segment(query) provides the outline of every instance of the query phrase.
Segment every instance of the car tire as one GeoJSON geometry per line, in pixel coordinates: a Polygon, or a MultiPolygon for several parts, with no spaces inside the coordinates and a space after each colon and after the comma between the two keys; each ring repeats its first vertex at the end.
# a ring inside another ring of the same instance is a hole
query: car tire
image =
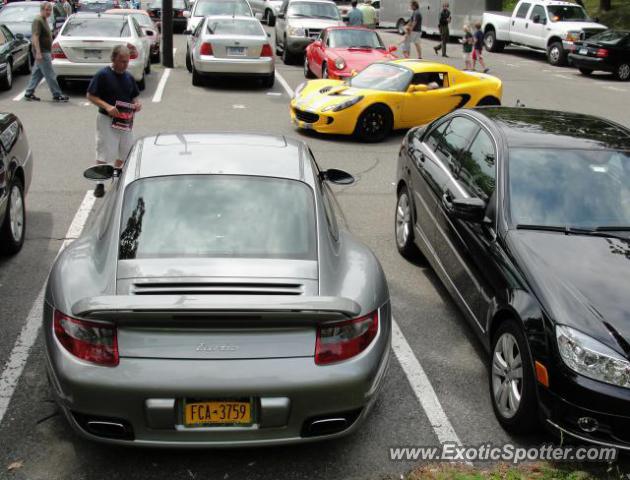
{"type": "Polygon", "coordinates": [[[146,80],[145,75],[144,73],[140,81],[137,82],[137,84],[139,91],[144,91],[146,87],[146,80]]]}
{"type": "Polygon", "coordinates": [[[20,251],[24,242],[26,227],[26,221],[24,195],[24,187],[20,178],[14,177],[9,189],[9,195],[6,208],[6,211],[3,223],[0,227],[0,253],[4,255],[14,255],[20,251]]]}
{"type": "Polygon", "coordinates": [[[567,54],[563,47],[561,42],[554,42],[549,45],[547,52],[548,62],[553,66],[562,66],[566,65],[567,61],[567,54]]]}
{"type": "Polygon", "coordinates": [[[484,45],[487,51],[499,53],[503,51],[505,47],[505,43],[497,39],[495,30],[490,29],[486,32],[484,36],[484,45]]]}
{"type": "Polygon", "coordinates": [[[622,81],[626,81],[630,80],[630,64],[626,63],[621,63],[623,64],[618,65],[615,71],[615,76],[618,80],[622,81]]]}
{"type": "Polygon", "coordinates": [[[322,67],[322,79],[329,79],[328,68],[325,62],[324,64],[323,62],[322,67]]]}
{"type": "Polygon", "coordinates": [[[7,64],[5,75],[0,78],[0,90],[9,90],[12,88],[13,80],[13,76],[12,63],[10,59],[7,64]]]}
{"type": "Polygon", "coordinates": [[[67,87],[67,82],[65,78],[63,77],[57,77],[57,82],[61,90],[65,90],[67,87]]]}
{"type": "Polygon", "coordinates": [[[393,124],[393,120],[391,112],[385,105],[373,105],[364,110],[359,117],[356,124],[354,134],[357,139],[363,142],[375,143],[383,140],[388,136],[392,129],[393,124]]]}
{"type": "Polygon", "coordinates": [[[294,62],[294,55],[289,52],[286,40],[286,37],[283,44],[282,57],[283,63],[286,65],[292,65],[294,62]]]}
{"type": "Polygon", "coordinates": [[[396,24],[396,29],[399,35],[404,36],[406,32],[405,31],[405,27],[406,23],[404,19],[399,19],[396,24]]]}
{"type": "Polygon", "coordinates": [[[263,78],[263,86],[266,88],[271,88],[274,86],[275,82],[275,72],[274,72],[269,75],[263,78]]]}
{"type": "Polygon", "coordinates": [[[189,73],[192,73],[193,69],[189,50],[187,48],[186,59],[186,67],[189,73]]]}
{"type": "Polygon", "coordinates": [[[31,74],[32,70],[32,64],[33,66],[32,57],[30,53],[29,53],[25,61],[20,68],[19,71],[20,74],[27,75],[31,74]]]}
{"type": "Polygon", "coordinates": [[[193,64],[192,69],[192,85],[195,86],[199,87],[204,85],[204,80],[202,76],[197,72],[193,64]]]}
{"type": "Polygon", "coordinates": [[[413,259],[418,257],[420,252],[414,242],[413,219],[413,209],[408,189],[406,186],[402,186],[398,192],[395,216],[394,230],[396,245],[399,253],[406,259],[413,259]]]}
{"type": "Polygon", "coordinates": [[[491,353],[489,360],[489,383],[492,406],[499,422],[507,432],[523,434],[531,432],[536,429],[538,425],[536,385],[533,364],[529,351],[527,340],[520,324],[513,319],[507,319],[501,323],[492,338],[491,353]]]}
{"type": "Polygon", "coordinates": [[[160,52],[159,50],[156,52],[151,54],[150,61],[153,63],[159,63],[160,61],[160,52]]]}
{"type": "Polygon", "coordinates": [[[580,73],[586,76],[588,76],[592,74],[593,70],[591,69],[583,68],[579,68],[580,73]]]}
{"type": "Polygon", "coordinates": [[[487,96],[483,98],[475,105],[478,106],[500,106],[501,104],[500,100],[495,97],[489,96],[487,96]]]}
{"type": "Polygon", "coordinates": [[[309,66],[308,59],[308,55],[305,54],[304,59],[304,74],[305,78],[310,79],[314,78],[315,76],[311,70],[309,66]]]}
{"type": "Polygon", "coordinates": [[[145,67],[144,72],[146,74],[150,74],[151,72],[151,62],[150,58],[149,58],[145,67]]]}

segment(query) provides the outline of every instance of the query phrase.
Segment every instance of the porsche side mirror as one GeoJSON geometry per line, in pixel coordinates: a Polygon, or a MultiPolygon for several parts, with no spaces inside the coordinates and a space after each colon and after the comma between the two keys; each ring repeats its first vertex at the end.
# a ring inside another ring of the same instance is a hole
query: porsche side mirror
{"type": "Polygon", "coordinates": [[[112,165],[106,164],[102,164],[100,165],[92,166],[84,171],[84,177],[89,180],[100,181],[111,179],[114,175],[116,170],[112,165]]]}
{"type": "Polygon", "coordinates": [[[425,92],[429,90],[428,86],[424,84],[418,84],[416,85],[411,85],[409,88],[409,93],[416,93],[425,92]]]}
{"type": "Polygon", "coordinates": [[[480,223],[485,219],[486,206],[485,202],[478,198],[458,198],[451,201],[451,212],[454,217],[462,220],[480,223]]]}
{"type": "Polygon", "coordinates": [[[186,18],[190,18],[191,16],[191,12],[187,10],[186,9],[183,13],[183,16],[186,18]]]}
{"type": "Polygon", "coordinates": [[[349,185],[355,182],[354,177],[350,174],[342,170],[336,169],[328,169],[320,172],[319,177],[320,175],[321,180],[341,185],[349,185]]]}

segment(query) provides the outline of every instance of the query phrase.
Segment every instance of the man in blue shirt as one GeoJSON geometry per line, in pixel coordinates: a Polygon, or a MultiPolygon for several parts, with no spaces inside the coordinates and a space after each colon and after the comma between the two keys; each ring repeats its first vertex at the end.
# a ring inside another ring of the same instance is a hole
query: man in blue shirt
{"type": "Polygon", "coordinates": [[[357,0],[353,0],[351,3],[352,7],[348,15],[348,26],[363,26],[363,15],[361,11],[357,7],[357,0]]]}
{"type": "MultiPolygon", "coordinates": [[[[140,111],[141,105],[137,98],[139,94],[139,89],[132,75],[127,70],[130,54],[129,49],[123,45],[118,45],[113,50],[111,57],[112,65],[103,68],[96,73],[90,83],[87,93],[87,99],[98,107],[96,135],[96,164],[113,163],[116,168],[121,168],[133,145],[134,141],[131,129],[134,112],[140,111]],[[131,115],[120,112],[123,107],[131,111],[131,115]]],[[[94,191],[95,197],[99,198],[103,196],[105,192],[103,183],[99,182],[94,191]]]]}

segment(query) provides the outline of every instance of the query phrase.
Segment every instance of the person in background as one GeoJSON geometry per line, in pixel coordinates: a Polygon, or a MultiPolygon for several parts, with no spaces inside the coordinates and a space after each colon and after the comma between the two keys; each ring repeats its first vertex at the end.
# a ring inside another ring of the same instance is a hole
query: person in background
{"type": "Polygon", "coordinates": [[[419,10],[419,5],[418,1],[414,0],[410,3],[412,14],[409,23],[410,29],[409,38],[409,42],[414,44],[419,58],[420,60],[422,57],[421,40],[422,32],[421,28],[422,22],[422,16],[419,10]]]}
{"type": "Polygon", "coordinates": [[[73,8],[69,1],[70,0],[62,0],[62,6],[64,10],[65,14],[66,17],[70,16],[73,12],[73,8]]]}
{"type": "Polygon", "coordinates": [[[463,47],[463,57],[465,64],[464,70],[470,70],[472,66],[471,55],[473,48],[474,39],[472,33],[471,35],[470,26],[466,24],[463,26],[464,34],[463,38],[460,41],[463,47]]]}
{"type": "Polygon", "coordinates": [[[364,2],[358,7],[362,14],[363,18],[363,25],[368,28],[375,29],[376,27],[376,9],[372,5],[372,0],[364,0],[364,2]]]}
{"type": "Polygon", "coordinates": [[[28,101],[38,101],[42,100],[33,93],[43,78],[44,78],[53,96],[53,100],[57,102],[68,102],[68,97],[64,95],[59,86],[52,64],[52,57],[51,53],[52,43],[52,33],[47,19],[52,15],[53,5],[49,2],[42,2],[40,5],[40,14],[35,17],[32,24],[32,36],[31,41],[35,59],[35,67],[32,72],[31,77],[25,91],[24,98],[28,101]]]}
{"type": "Polygon", "coordinates": [[[352,8],[348,14],[348,26],[359,26],[363,25],[363,15],[361,11],[357,7],[357,0],[352,0],[351,4],[352,8]]]}
{"type": "Polygon", "coordinates": [[[483,42],[484,36],[481,30],[482,23],[478,22],[475,25],[473,52],[472,55],[472,69],[475,70],[477,60],[483,69],[483,73],[487,73],[489,70],[486,66],[483,57],[483,42]]]}
{"type": "Polygon", "coordinates": [[[404,34],[402,42],[398,46],[404,58],[410,58],[411,38],[411,28],[409,23],[407,23],[404,28],[404,34]]]}
{"type": "Polygon", "coordinates": [[[449,2],[444,2],[439,18],[439,27],[441,43],[433,47],[437,56],[438,51],[442,48],[442,56],[447,57],[446,49],[450,34],[449,29],[449,25],[451,21],[451,13],[449,9],[449,2]]]}
{"type": "MultiPolygon", "coordinates": [[[[114,127],[113,120],[122,117],[117,107],[117,102],[122,102],[133,105],[135,113],[141,111],[141,105],[138,100],[139,90],[133,76],[127,71],[130,54],[129,49],[123,45],[118,45],[113,49],[111,57],[112,64],[99,70],[92,79],[87,90],[87,99],[98,108],[96,127],[96,164],[113,163],[115,168],[121,168],[133,145],[134,140],[131,128],[125,130],[114,127]]],[[[103,197],[105,190],[103,182],[98,182],[93,195],[98,198],[103,197]]]]}

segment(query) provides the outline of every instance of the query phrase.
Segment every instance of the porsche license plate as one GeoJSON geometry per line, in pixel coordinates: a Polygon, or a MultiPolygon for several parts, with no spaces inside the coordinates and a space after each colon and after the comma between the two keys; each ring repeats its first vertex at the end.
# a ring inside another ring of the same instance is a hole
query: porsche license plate
{"type": "Polygon", "coordinates": [[[252,409],[250,401],[194,401],[196,402],[186,403],[184,413],[186,426],[221,425],[244,425],[252,423],[252,409]]]}
{"type": "Polygon", "coordinates": [[[246,52],[246,51],[245,47],[227,47],[227,52],[228,56],[245,56],[246,52]]]}
{"type": "Polygon", "coordinates": [[[588,53],[588,49],[586,48],[581,48],[578,53],[581,55],[587,55],[588,53]]]}

